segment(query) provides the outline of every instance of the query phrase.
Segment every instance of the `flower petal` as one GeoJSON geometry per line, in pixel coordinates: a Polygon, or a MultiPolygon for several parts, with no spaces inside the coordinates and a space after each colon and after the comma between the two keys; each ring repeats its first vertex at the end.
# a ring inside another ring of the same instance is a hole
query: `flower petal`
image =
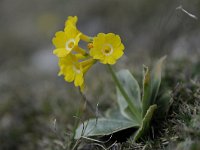
{"type": "Polygon", "coordinates": [[[56,33],[54,38],[52,40],[53,43],[56,48],[61,48],[65,47],[66,40],[67,40],[65,32],[61,31],[60,31],[56,33]]]}
{"type": "Polygon", "coordinates": [[[53,52],[53,54],[54,54],[58,57],[64,57],[68,55],[69,53],[70,52],[63,48],[57,48],[59,49],[55,49],[53,52]]]}

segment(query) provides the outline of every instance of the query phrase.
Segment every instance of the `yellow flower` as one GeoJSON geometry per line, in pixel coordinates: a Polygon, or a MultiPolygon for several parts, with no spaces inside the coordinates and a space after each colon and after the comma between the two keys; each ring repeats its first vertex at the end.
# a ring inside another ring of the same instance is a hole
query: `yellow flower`
{"type": "Polygon", "coordinates": [[[84,55],[87,55],[86,51],[78,46],[80,39],[84,41],[89,42],[93,39],[92,38],[87,36],[82,33],[77,29],[76,24],[78,20],[77,16],[71,17],[73,16],[69,16],[66,22],[65,21],[65,26],[64,31],[60,31],[55,34],[55,36],[52,41],[54,45],[56,48],[53,52],[56,56],[60,57],[64,57],[68,55],[72,50],[76,52],[76,53],[80,53],[84,55]]]}
{"type": "Polygon", "coordinates": [[[95,36],[93,40],[93,45],[90,50],[90,55],[95,59],[99,60],[101,63],[106,64],[115,64],[117,59],[119,59],[123,54],[124,46],[121,42],[121,40],[119,36],[112,33],[105,34],[103,33],[99,33],[96,38],[95,36]]]}
{"type": "Polygon", "coordinates": [[[55,36],[52,41],[54,45],[56,48],[53,52],[56,56],[60,57],[64,57],[66,56],[73,50],[77,52],[82,54],[86,54],[86,52],[82,49],[79,47],[78,46],[79,40],[80,42],[80,37],[81,33],[77,30],[71,26],[72,27],[68,26],[70,27],[65,31],[60,31],[55,34],[55,36]]]}
{"type": "Polygon", "coordinates": [[[68,82],[73,82],[74,80],[74,84],[76,87],[78,86],[82,88],[84,87],[84,75],[93,64],[94,62],[95,61],[91,59],[81,62],[79,62],[78,57],[77,59],[76,55],[70,54],[64,57],[60,58],[59,59],[59,64],[60,70],[59,75],[64,75],[65,80],[68,82]]]}
{"type": "Polygon", "coordinates": [[[82,67],[78,61],[78,60],[74,55],[70,54],[65,57],[59,58],[59,64],[60,70],[59,75],[64,75],[64,79],[68,82],[73,82],[74,80],[74,85],[77,86],[82,86],[84,84],[83,71],[82,67]]]}

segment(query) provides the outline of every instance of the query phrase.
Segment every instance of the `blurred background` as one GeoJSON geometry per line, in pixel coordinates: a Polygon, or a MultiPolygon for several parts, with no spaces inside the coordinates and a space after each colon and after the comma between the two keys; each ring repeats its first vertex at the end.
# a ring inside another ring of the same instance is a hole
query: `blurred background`
{"type": "MultiPolygon", "coordinates": [[[[52,44],[52,39],[57,31],[63,30],[64,23],[68,16],[79,16],[78,27],[83,33],[93,36],[100,32],[112,32],[120,35],[125,46],[125,54],[115,66],[116,69],[127,68],[134,72],[141,71],[142,64],[150,65],[158,58],[164,55],[168,55],[168,61],[174,61],[188,59],[192,62],[197,62],[200,57],[200,20],[192,17],[188,14],[176,8],[181,5],[190,13],[200,18],[200,1],[198,0],[136,0],[66,0],[35,0],[31,1],[23,0],[0,0],[0,49],[1,53],[0,58],[0,149],[5,150],[27,150],[54,149],[54,140],[59,136],[72,129],[75,118],[73,117],[78,109],[81,99],[79,92],[73,85],[64,81],[62,77],[58,77],[57,57],[52,54],[54,48],[52,44]],[[56,118],[57,130],[58,134],[53,130],[56,118]]],[[[86,89],[85,94],[94,106],[98,103],[100,104],[99,109],[103,110],[112,105],[116,105],[114,91],[114,86],[112,87],[112,81],[109,75],[107,75],[106,67],[100,64],[96,64],[86,75],[86,89]]]]}

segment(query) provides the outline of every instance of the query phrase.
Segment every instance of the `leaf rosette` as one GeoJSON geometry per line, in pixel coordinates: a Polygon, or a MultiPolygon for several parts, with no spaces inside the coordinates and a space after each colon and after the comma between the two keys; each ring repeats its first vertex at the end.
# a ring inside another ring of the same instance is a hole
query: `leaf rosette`
{"type": "Polygon", "coordinates": [[[75,139],[78,139],[82,137],[94,137],[110,135],[115,133],[121,131],[132,128],[137,129],[133,131],[135,142],[148,132],[152,119],[158,117],[164,117],[168,110],[170,105],[170,99],[169,94],[166,90],[163,95],[159,93],[161,82],[162,67],[163,63],[167,56],[165,56],[159,59],[150,73],[149,67],[143,66],[143,81],[142,88],[140,88],[138,82],[130,72],[129,70],[122,70],[117,73],[114,72],[110,66],[108,66],[111,72],[113,78],[117,86],[116,87],[117,103],[118,101],[119,109],[116,111],[111,111],[109,117],[105,118],[90,119],[86,121],[79,126],[76,131],[75,139]],[[154,115],[159,114],[161,115],[154,115]]]}

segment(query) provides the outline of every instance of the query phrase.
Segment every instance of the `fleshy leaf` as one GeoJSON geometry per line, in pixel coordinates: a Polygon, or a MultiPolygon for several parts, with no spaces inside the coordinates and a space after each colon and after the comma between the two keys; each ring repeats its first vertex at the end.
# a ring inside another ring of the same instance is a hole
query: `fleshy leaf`
{"type": "Polygon", "coordinates": [[[118,103],[120,110],[121,114],[126,118],[132,120],[134,117],[135,119],[135,114],[132,112],[128,106],[128,104],[125,100],[125,99],[122,95],[118,88],[117,89],[117,97],[118,103]]]}
{"type": "Polygon", "coordinates": [[[90,119],[90,120],[85,122],[78,127],[76,131],[75,139],[78,139],[82,137],[102,136],[109,135],[117,132],[120,131],[131,128],[136,127],[137,127],[138,129],[139,125],[136,121],[132,121],[125,119],[127,118],[119,119],[104,118],[100,118],[98,119],[90,119]]]}
{"type": "Polygon", "coordinates": [[[108,118],[114,118],[117,119],[115,118],[120,119],[126,119],[121,113],[119,110],[118,106],[117,108],[112,109],[108,109],[105,114],[105,117],[108,118]]]}
{"type": "Polygon", "coordinates": [[[155,102],[156,97],[158,93],[161,82],[161,78],[162,66],[163,62],[166,58],[166,56],[165,56],[161,58],[160,58],[156,64],[152,71],[151,78],[152,83],[151,81],[151,87],[152,95],[151,104],[154,104],[155,102]]]}
{"type": "Polygon", "coordinates": [[[159,89],[161,82],[161,78],[162,66],[163,62],[166,58],[166,56],[165,56],[158,60],[158,61],[154,67],[151,73],[151,75],[148,68],[146,67],[144,67],[143,76],[143,90],[142,103],[143,111],[142,115],[143,117],[146,113],[146,112],[150,105],[156,104],[156,98],[158,94],[159,89]]]}
{"type": "MultiPolygon", "coordinates": [[[[137,81],[136,80],[128,70],[122,70],[117,73],[117,76],[120,83],[126,92],[128,96],[131,100],[133,107],[137,109],[138,113],[140,113],[141,115],[142,109],[140,88],[137,81]]],[[[117,89],[117,98],[120,109],[121,112],[123,116],[129,119],[135,118],[136,114],[133,113],[128,106],[128,104],[118,88],[117,89]]],[[[137,116],[137,118],[141,118],[141,116],[137,116]]]]}
{"type": "Polygon", "coordinates": [[[135,142],[136,141],[140,138],[148,131],[152,118],[154,113],[157,108],[157,105],[155,104],[153,105],[151,105],[147,111],[147,112],[144,118],[143,119],[142,124],[136,133],[134,137],[135,142]]]}
{"type": "Polygon", "coordinates": [[[151,85],[150,78],[150,74],[149,70],[147,66],[143,66],[143,88],[142,103],[142,108],[143,106],[142,113],[143,118],[150,105],[151,92],[151,88],[150,83],[151,85]]]}

